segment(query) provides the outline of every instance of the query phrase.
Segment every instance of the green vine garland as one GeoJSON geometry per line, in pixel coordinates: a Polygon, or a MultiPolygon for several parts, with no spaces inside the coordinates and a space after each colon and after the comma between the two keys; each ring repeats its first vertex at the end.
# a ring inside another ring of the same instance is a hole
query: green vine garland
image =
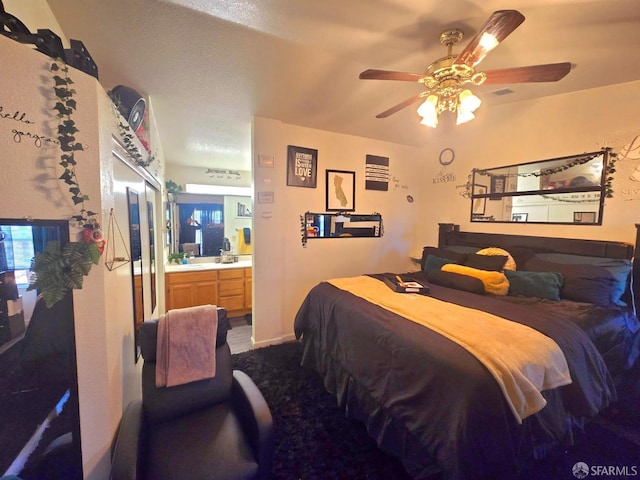
{"type": "Polygon", "coordinates": [[[70,68],[59,59],[49,67],[53,75],[56,102],[54,108],[60,121],[57,131],[57,138],[61,152],[59,165],[65,169],[59,178],[68,186],[73,204],[80,207],[80,213],[71,217],[78,225],[83,227],[82,242],[69,242],[62,246],[59,241],[48,241],[43,252],[37,253],[31,263],[31,269],[35,274],[28,288],[30,290],[37,289],[42,295],[46,305],[50,307],[62,299],[69,289],[81,289],[84,276],[88,275],[93,264],[98,264],[104,243],[101,230],[95,213],[85,208],[85,203],[90,198],[83,193],[77,177],[75,153],[84,150],[83,145],[76,141],[77,128],[72,116],[76,110],[75,91],[72,87],[74,83],[68,74],[70,68]]]}
{"type": "Polygon", "coordinates": [[[64,173],[58,178],[68,184],[73,204],[81,206],[80,213],[72,217],[81,226],[90,223],[95,223],[96,213],[85,209],[85,201],[89,200],[88,196],[82,193],[75,169],[76,165],[75,152],[84,150],[83,145],[76,141],[75,134],[79,131],[72,116],[76,109],[76,102],[74,98],[76,91],[70,86],[74,83],[68,75],[69,67],[65,64],[52,63],[51,72],[61,72],[63,76],[56,74],[52,75],[55,82],[54,92],[57,100],[54,109],[58,112],[57,117],[62,120],[58,126],[57,138],[62,152],[59,163],[64,169],[64,173]]]}
{"type": "MultiPolygon", "coordinates": [[[[494,176],[509,177],[537,177],[548,176],[565,171],[569,169],[586,163],[600,155],[600,152],[595,154],[583,156],[569,161],[564,164],[557,167],[538,170],[538,171],[522,173],[504,173],[494,174],[485,169],[473,169],[472,174],[469,174],[466,184],[455,187],[464,189],[459,194],[465,198],[472,198],[472,185],[471,179],[474,171],[476,174],[490,177],[494,176]]],[[[613,198],[613,182],[614,178],[613,175],[616,171],[615,166],[618,154],[611,151],[611,147],[606,147],[601,150],[609,153],[605,171],[605,186],[604,190],[605,198],[613,198]]],[[[564,201],[572,203],[578,203],[589,202],[593,200],[566,200],[560,199],[547,195],[542,195],[543,197],[559,201],[564,201]]]]}
{"type": "Polygon", "coordinates": [[[137,137],[128,124],[119,113],[119,108],[121,104],[121,101],[119,97],[111,92],[107,93],[113,102],[113,111],[116,118],[119,131],[122,142],[129,155],[137,165],[146,168],[150,166],[155,160],[155,155],[151,154],[147,155],[143,155],[140,151],[135,140],[137,137]]]}

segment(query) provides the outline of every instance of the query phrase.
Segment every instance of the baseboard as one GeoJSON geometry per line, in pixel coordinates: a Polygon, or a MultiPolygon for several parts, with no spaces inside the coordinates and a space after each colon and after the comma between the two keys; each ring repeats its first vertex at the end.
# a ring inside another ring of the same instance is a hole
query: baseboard
{"type": "Polygon", "coordinates": [[[258,342],[255,342],[253,337],[251,337],[251,341],[252,349],[257,349],[279,344],[291,342],[296,341],[295,334],[291,334],[289,335],[281,336],[258,342]]]}

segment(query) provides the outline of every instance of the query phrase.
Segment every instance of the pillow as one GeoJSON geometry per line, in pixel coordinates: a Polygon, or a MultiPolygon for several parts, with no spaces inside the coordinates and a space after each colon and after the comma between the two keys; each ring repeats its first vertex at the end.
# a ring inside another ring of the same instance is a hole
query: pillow
{"type": "Polygon", "coordinates": [[[632,264],[631,260],[625,259],[617,259],[567,254],[553,253],[542,253],[537,256],[546,261],[568,264],[584,264],[595,265],[607,269],[613,278],[611,289],[611,296],[610,300],[612,304],[623,306],[627,305],[622,299],[628,285],[632,268],[632,264]]]}
{"type": "Polygon", "coordinates": [[[525,271],[548,272],[557,272],[562,274],[564,279],[563,285],[561,289],[561,298],[579,302],[589,303],[601,306],[609,306],[611,302],[611,289],[613,278],[609,271],[604,268],[595,265],[581,264],[565,264],[546,261],[536,256],[528,261],[524,266],[525,271]]]}
{"type": "Polygon", "coordinates": [[[512,256],[517,266],[521,266],[525,264],[528,260],[536,255],[534,251],[526,247],[522,247],[510,246],[509,248],[509,252],[512,256]]]}
{"type": "Polygon", "coordinates": [[[450,263],[458,264],[459,262],[449,259],[430,254],[428,254],[425,261],[425,265],[423,271],[426,273],[436,270],[440,270],[443,265],[450,263]]]}
{"type": "Polygon", "coordinates": [[[563,277],[561,273],[553,272],[541,272],[513,271],[505,269],[504,273],[509,282],[509,295],[516,296],[536,297],[551,300],[560,300],[560,292],[563,282],[563,277]]]}
{"type": "Polygon", "coordinates": [[[430,246],[424,246],[423,249],[421,264],[422,271],[426,271],[425,268],[426,260],[428,255],[433,255],[444,259],[448,259],[455,263],[462,264],[468,255],[465,253],[461,253],[441,248],[430,246]]]}
{"type": "Polygon", "coordinates": [[[514,259],[511,254],[507,251],[501,248],[495,247],[491,247],[480,250],[475,253],[479,255],[498,256],[506,256],[507,259],[504,265],[503,269],[507,270],[516,270],[516,263],[514,259]]]}
{"type": "Polygon", "coordinates": [[[508,257],[503,255],[490,255],[468,254],[466,260],[462,263],[466,266],[476,269],[501,272],[503,270],[508,257]]]}
{"type": "Polygon", "coordinates": [[[501,272],[478,269],[463,265],[447,264],[442,267],[442,271],[456,273],[473,277],[481,280],[483,284],[485,292],[495,295],[508,295],[509,283],[505,275],[501,272]]]}
{"type": "Polygon", "coordinates": [[[427,277],[428,282],[446,287],[478,294],[484,294],[485,292],[483,282],[479,279],[471,276],[445,271],[439,269],[430,271],[427,277]]]}

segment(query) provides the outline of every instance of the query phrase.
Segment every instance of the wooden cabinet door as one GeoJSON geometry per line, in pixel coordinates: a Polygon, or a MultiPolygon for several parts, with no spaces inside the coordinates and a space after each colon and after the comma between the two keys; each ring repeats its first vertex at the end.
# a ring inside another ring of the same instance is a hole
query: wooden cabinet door
{"type": "Polygon", "coordinates": [[[167,310],[174,309],[185,308],[193,305],[193,283],[180,283],[171,285],[167,288],[169,293],[168,298],[167,310]]]}
{"type": "Polygon", "coordinates": [[[218,302],[218,283],[214,281],[211,280],[207,281],[200,281],[193,284],[193,306],[212,304],[217,306],[218,302]]]}
{"type": "Polygon", "coordinates": [[[245,270],[245,308],[250,309],[252,308],[252,271],[250,267],[245,270]]]}

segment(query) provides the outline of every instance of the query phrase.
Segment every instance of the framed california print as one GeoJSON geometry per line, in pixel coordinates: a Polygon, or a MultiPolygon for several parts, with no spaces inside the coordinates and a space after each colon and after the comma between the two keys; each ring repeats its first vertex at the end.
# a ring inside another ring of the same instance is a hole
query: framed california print
{"type": "Polygon", "coordinates": [[[316,188],[317,182],[317,167],[318,151],[315,149],[289,145],[287,153],[287,186],[291,186],[312,188],[316,188]]]}
{"type": "Polygon", "coordinates": [[[326,211],[355,211],[355,171],[330,170],[326,170],[326,211]]]}

